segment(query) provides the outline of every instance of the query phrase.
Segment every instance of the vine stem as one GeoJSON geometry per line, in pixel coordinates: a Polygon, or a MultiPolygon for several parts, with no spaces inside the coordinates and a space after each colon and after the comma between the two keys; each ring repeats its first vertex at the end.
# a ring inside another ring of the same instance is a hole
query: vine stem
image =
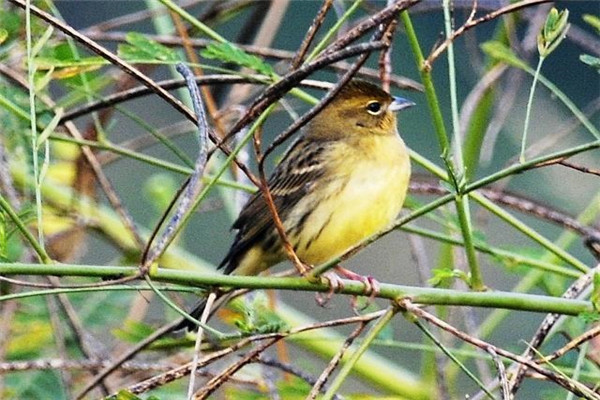
{"type": "Polygon", "coordinates": [[[527,139],[528,130],[529,128],[530,118],[533,100],[534,95],[537,84],[539,78],[542,65],[545,58],[540,56],[537,67],[534,74],[532,83],[527,104],[524,125],[521,147],[520,157],[519,159],[521,163],[525,163],[525,155],[527,139]]]}

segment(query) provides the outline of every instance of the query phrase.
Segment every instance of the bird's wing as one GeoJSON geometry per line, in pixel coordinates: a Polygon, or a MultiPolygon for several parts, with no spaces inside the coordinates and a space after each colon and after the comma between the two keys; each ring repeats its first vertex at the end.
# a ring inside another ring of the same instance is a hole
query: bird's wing
{"type": "MultiPolygon", "coordinates": [[[[325,151],[327,147],[326,142],[310,141],[301,138],[288,151],[281,162],[276,168],[268,182],[273,201],[281,220],[285,221],[290,212],[312,187],[314,182],[322,176],[325,170],[325,151]]],[[[274,240],[272,235],[277,235],[271,212],[266,203],[262,192],[258,191],[249,199],[231,228],[238,230],[235,240],[219,268],[224,268],[224,273],[231,273],[237,266],[239,259],[251,248],[257,244],[263,244],[268,248],[267,241],[279,242],[278,235],[274,240]]]]}

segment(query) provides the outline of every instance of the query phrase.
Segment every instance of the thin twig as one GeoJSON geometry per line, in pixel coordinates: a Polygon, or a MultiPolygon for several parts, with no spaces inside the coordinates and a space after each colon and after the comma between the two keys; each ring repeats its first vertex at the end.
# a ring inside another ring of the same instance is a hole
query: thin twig
{"type": "Polygon", "coordinates": [[[277,338],[266,339],[263,343],[259,344],[256,348],[246,354],[238,361],[228,367],[219,374],[204,384],[200,390],[196,392],[192,398],[194,400],[204,400],[209,396],[231,377],[235,373],[272,345],[282,338],[277,338]]]}
{"type": "Polygon", "coordinates": [[[108,366],[98,373],[79,393],[76,397],[77,400],[81,399],[105,378],[113,372],[120,368],[122,364],[129,360],[146,347],[166,334],[172,332],[174,327],[180,324],[180,318],[160,328],[143,340],[141,341],[132,348],[122,354],[108,366]]]}
{"type": "MultiPolygon", "coordinates": [[[[198,368],[201,368],[213,362],[231,354],[248,345],[253,342],[274,339],[278,340],[295,334],[313,330],[369,321],[380,317],[384,311],[379,311],[364,315],[320,322],[300,327],[294,328],[287,332],[280,332],[256,335],[244,338],[226,348],[218,350],[206,356],[197,362],[198,368]]],[[[144,381],[128,387],[127,390],[135,394],[140,394],[178,379],[182,378],[191,372],[192,362],[186,364],[166,373],[150,378],[144,381]]],[[[160,329],[161,333],[168,329],[172,330],[175,324],[170,324],[160,329]]]]}
{"type": "MultiPolygon", "coordinates": [[[[192,361],[192,365],[190,373],[190,379],[188,387],[187,398],[190,400],[194,392],[194,385],[195,375],[198,368],[198,362],[201,350],[201,344],[203,339],[204,331],[203,327],[204,326],[200,325],[196,335],[193,360],[192,361]]],[[[213,305],[218,295],[214,292],[211,292],[207,298],[205,306],[201,316],[200,322],[203,324],[206,324],[210,316],[213,305]]]]}
{"type": "MultiPolygon", "coordinates": [[[[277,368],[285,372],[293,375],[305,381],[311,385],[315,385],[317,382],[317,378],[303,371],[296,366],[290,363],[286,363],[281,361],[281,360],[269,357],[263,354],[256,357],[257,362],[267,366],[277,368]]],[[[340,400],[340,396],[336,395],[335,394],[334,399],[336,400],[340,400]]]]}
{"type": "Polygon", "coordinates": [[[509,390],[508,380],[506,374],[506,369],[503,362],[493,348],[489,347],[485,350],[490,354],[498,372],[498,380],[501,386],[501,390],[502,400],[511,400],[510,389],[509,390]]]}
{"type": "Polygon", "coordinates": [[[317,381],[313,386],[307,398],[308,399],[314,400],[323,389],[327,381],[335,369],[339,364],[349,348],[357,337],[359,336],[367,325],[367,323],[363,322],[354,329],[346,339],[334,357],[330,361],[327,366],[322,372],[317,381]]]}
{"type": "Polygon", "coordinates": [[[297,51],[291,63],[291,68],[296,69],[300,66],[303,61],[304,57],[314,38],[318,30],[322,24],[324,20],[327,13],[333,4],[333,0],[324,0],[322,5],[317,14],[313,20],[309,28],[301,45],[297,51]]]}
{"type": "MultiPolygon", "coordinates": [[[[522,354],[522,358],[530,360],[533,358],[535,350],[539,348],[559,319],[561,315],[552,313],[546,316],[529,342],[527,348],[522,354]]],[[[571,284],[561,297],[567,299],[573,299],[578,297],[580,293],[588,287],[592,282],[594,276],[600,269],[600,263],[597,266],[571,284]]],[[[526,365],[521,363],[516,367],[517,371],[512,375],[509,386],[512,394],[516,393],[523,379],[526,365]]]]}
{"type": "Polygon", "coordinates": [[[600,325],[596,325],[596,326],[570,341],[564,346],[560,349],[547,356],[545,356],[538,360],[539,363],[547,363],[561,357],[568,352],[578,347],[582,344],[600,335],[600,325]]]}
{"type": "Polygon", "coordinates": [[[580,396],[591,399],[599,400],[600,396],[593,392],[584,385],[576,381],[571,380],[564,376],[545,369],[529,359],[512,353],[479,339],[469,335],[457,329],[451,325],[429,313],[417,306],[413,305],[409,298],[405,298],[398,301],[399,306],[412,313],[416,316],[424,319],[457,337],[462,340],[482,349],[491,349],[500,356],[507,358],[527,367],[544,376],[569,391],[580,396]]]}
{"type": "Polygon", "coordinates": [[[569,168],[571,168],[583,173],[590,174],[598,176],[600,176],[600,169],[595,169],[578,165],[562,160],[557,163],[559,164],[569,168]]]}
{"type": "MultiPolygon", "coordinates": [[[[84,360],[70,360],[61,358],[55,359],[42,359],[18,361],[14,361],[0,362],[0,374],[11,372],[18,372],[40,370],[92,370],[105,367],[111,364],[112,360],[103,360],[99,359],[93,360],[88,359],[84,360]]],[[[150,372],[163,371],[171,369],[175,366],[173,363],[155,362],[144,363],[134,362],[127,362],[119,366],[121,370],[130,372],[143,371],[150,372]]]]}
{"type": "Polygon", "coordinates": [[[517,11],[518,10],[535,5],[546,3],[552,0],[524,0],[510,4],[476,19],[474,18],[474,14],[472,13],[464,24],[453,32],[447,39],[434,50],[424,62],[423,68],[431,69],[434,62],[448,47],[455,39],[463,34],[467,31],[482,23],[488,22],[505,14],[517,11]]]}

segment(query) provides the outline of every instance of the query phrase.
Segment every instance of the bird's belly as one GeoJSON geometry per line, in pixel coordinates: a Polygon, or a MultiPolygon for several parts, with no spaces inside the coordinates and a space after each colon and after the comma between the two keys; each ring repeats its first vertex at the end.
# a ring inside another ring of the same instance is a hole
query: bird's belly
{"type": "Polygon", "coordinates": [[[392,167],[388,165],[382,166],[372,162],[360,163],[354,166],[352,173],[347,177],[328,184],[328,195],[317,203],[306,223],[306,229],[294,240],[297,254],[305,262],[316,265],[343,254],[348,249],[387,227],[400,212],[406,192],[410,171],[410,166],[407,158],[392,167]]]}

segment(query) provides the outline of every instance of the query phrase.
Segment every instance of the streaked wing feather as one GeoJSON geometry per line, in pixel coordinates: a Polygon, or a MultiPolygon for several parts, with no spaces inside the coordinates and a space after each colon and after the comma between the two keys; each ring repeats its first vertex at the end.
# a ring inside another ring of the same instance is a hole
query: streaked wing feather
{"type": "MultiPolygon", "coordinates": [[[[282,161],[276,168],[269,180],[269,187],[280,218],[283,222],[289,213],[306,194],[312,183],[322,176],[324,169],[326,142],[307,141],[301,138],[290,149],[285,155],[282,161]]],[[[238,262],[249,249],[258,244],[267,240],[275,227],[271,213],[264,199],[263,194],[259,191],[253,195],[244,207],[231,228],[238,230],[235,240],[219,268],[224,268],[225,273],[231,273],[237,266],[238,262]]]]}

